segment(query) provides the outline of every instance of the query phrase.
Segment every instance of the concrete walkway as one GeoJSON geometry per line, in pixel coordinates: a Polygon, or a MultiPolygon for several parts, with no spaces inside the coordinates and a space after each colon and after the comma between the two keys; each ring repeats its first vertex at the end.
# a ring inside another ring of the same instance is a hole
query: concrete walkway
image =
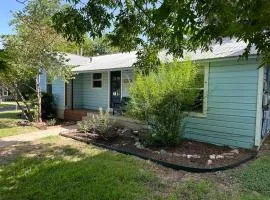
{"type": "Polygon", "coordinates": [[[0,148],[1,148],[13,145],[24,142],[28,142],[36,140],[44,137],[51,136],[55,136],[59,134],[60,132],[68,130],[76,129],[77,127],[76,125],[72,125],[70,126],[64,126],[62,127],[60,126],[48,128],[47,130],[42,130],[29,133],[22,134],[18,135],[11,136],[0,138],[0,148]]]}

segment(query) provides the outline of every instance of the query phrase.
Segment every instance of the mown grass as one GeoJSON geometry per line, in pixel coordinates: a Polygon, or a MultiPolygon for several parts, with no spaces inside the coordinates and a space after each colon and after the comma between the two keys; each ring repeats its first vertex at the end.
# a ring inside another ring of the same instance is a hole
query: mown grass
{"type": "Polygon", "coordinates": [[[251,163],[250,164],[249,166],[242,169],[234,170],[234,174],[238,179],[241,186],[241,188],[244,193],[244,197],[247,199],[270,199],[270,155],[268,154],[264,154],[266,155],[263,155],[255,161],[251,163]]]}
{"type": "Polygon", "coordinates": [[[0,138],[3,137],[15,135],[20,134],[27,133],[38,130],[37,128],[31,126],[23,127],[17,125],[17,122],[21,120],[19,116],[17,115],[21,112],[19,111],[6,111],[4,112],[0,112],[0,138]]]}
{"type": "Polygon", "coordinates": [[[108,199],[112,200],[125,199],[131,200],[136,199],[179,200],[228,200],[250,200],[269,199],[270,169],[270,159],[269,155],[265,155],[245,167],[227,172],[229,176],[233,176],[238,182],[229,189],[219,186],[225,184],[215,179],[209,178],[212,176],[201,174],[195,174],[196,179],[186,177],[185,180],[172,182],[166,181],[168,177],[160,177],[159,168],[150,162],[133,157],[101,149],[68,139],[56,136],[51,136],[34,143],[26,144],[21,147],[17,147],[20,151],[19,155],[14,155],[15,159],[4,164],[0,165],[0,200],[13,199],[19,200],[24,199],[87,199],[91,200],[108,199]]]}

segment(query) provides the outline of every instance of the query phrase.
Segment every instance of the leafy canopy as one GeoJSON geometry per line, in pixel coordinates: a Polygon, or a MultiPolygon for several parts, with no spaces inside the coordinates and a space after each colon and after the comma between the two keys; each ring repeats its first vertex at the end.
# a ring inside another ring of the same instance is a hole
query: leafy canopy
{"type": "Polygon", "coordinates": [[[209,50],[210,43],[217,42],[222,43],[224,37],[234,38],[245,41],[248,45],[244,55],[247,56],[253,44],[257,49],[259,54],[264,56],[265,62],[269,62],[270,52],[270,1],[268,0],[208,0],[146,0],[124,0],[120,1],[110,0],[90,0],[86,1],[76,0],[66,0],[71,4],[53,16],[54,27],[57,31],[62,33],[69,39],[78,42],[82,42],[84,34],[89,33],[91,37],[99,37],[107,32],[113,44],[120,47],[122,51],[129,51],[139,46],[144,46],[153,45],[160,49],[164,48],[176,56],[182,56],[184,50],[195,50],[200,47],[203,50],[209,50]]]}

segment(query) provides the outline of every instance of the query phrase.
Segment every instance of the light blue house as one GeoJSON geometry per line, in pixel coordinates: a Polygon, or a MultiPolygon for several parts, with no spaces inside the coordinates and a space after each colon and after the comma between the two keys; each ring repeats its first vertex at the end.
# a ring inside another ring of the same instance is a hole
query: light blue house
{"type": "MultiPolygon", "coordinates": [[[[253,50],[248,60],[240,60],[238,55],[242,55],[246,44],[242,42],[228,41],[221,46],[217,45],[213,45],[212,51],[203,53],[199,52],[186,54],[194,60],[204,64],[204,88],[200,88],[203,92],[203,107],[200,112],[195,113],[191,113],[187,120],[185,131],[185,137],[192,139],[215,144],[247,148],[255,148],[260,146],[270,127],[269,101],[270,83],[269,70],[265,67],[259,67],[259,62],[256,56],[256,51],[253,50]]],[[[69,55],[70,63],[76,66],[73,70],[76,79],[66,84],[61,78],[57,78],[52,84],[52,92],[55,97],[57,105],[58,116],[62,118],[73,119],[79,119],[84,115],[91,110],[97,110],[100,106],[104,109],[111,108],[114,102],[119,102],[122,97],[128,96],[128,86],[134,79],[132,64],[137,61],[135,52],[100,56],[89,58],[73,55],[69,55]]],[[[170,57],[160,54],[161,60],[169,61],[170,57]]],[[[46,90],[46,77],[44,74],[43,79],[43,90],[46,90]]]]}

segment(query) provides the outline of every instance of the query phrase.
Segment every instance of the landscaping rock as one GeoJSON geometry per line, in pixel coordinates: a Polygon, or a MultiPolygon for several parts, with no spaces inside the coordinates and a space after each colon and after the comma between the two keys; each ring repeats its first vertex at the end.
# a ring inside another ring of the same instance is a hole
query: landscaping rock
{"type": "Polygon", "coordinates": [[[137,141],[137,143],[136,141],[134,145],[139,149],[143,149],[144,147],[141,143],[137,141]]]}
{"type": "Polygon", "coordinates": [[[216,159],[224,159],[224,155],[218,155],[217,154],[216,159]]]}
{"type": "Polygon", "coordinates": [[[192,158],[194,158],[199,159],[200,157],[200,155],[193,155],[192,158]]]}
{"type": "Polygon", "coordinates": [[[133,130],[132,134],[133,133],[136,137],[137,136],[139,135],[139,131],[137,130],[133,130]]]}
{"type": "Polygon", "coordinates": [[[213,163],[213,161],[212,160],[208,160],[207,163],[207,165],[212,165],[213,163]]]}
{"type": "Polygon", "coordinates": [[[209,158],[213,160],[214,159],[216,159],[216,155],[214,154],[210,155],[209,158]]]}
{"type": "Polygon", "coordinates": [[[163,154],[167,154],[167,151],[166,151],[162,149],[161,151],[160,149],[160,153],[163,154]]]}
{"type": "Polygon", "coordinates": [[[234,149],[231,151],[230,152],[235,154],[239,154],[239,150],[238,149],[234,149]]]}
{"type": "Polygon", "coordinates": [[[186,155],[186,156],[188,159],[193,158],[197,159],[201,157],[198,155],[186,155]]]}
{"type": "Polygon", "coordinates": [[[173,156],[177,157],[181,157],[182,155],[178,153],[173,153],[173,156]]]}
{"type": "Polygon", "coordinates": [[[227,152],[229,153],[225,153],[221,154],[224,155],[226,157],[230,156],[234,156],[234,153],[232,152],[227,152]]]}

